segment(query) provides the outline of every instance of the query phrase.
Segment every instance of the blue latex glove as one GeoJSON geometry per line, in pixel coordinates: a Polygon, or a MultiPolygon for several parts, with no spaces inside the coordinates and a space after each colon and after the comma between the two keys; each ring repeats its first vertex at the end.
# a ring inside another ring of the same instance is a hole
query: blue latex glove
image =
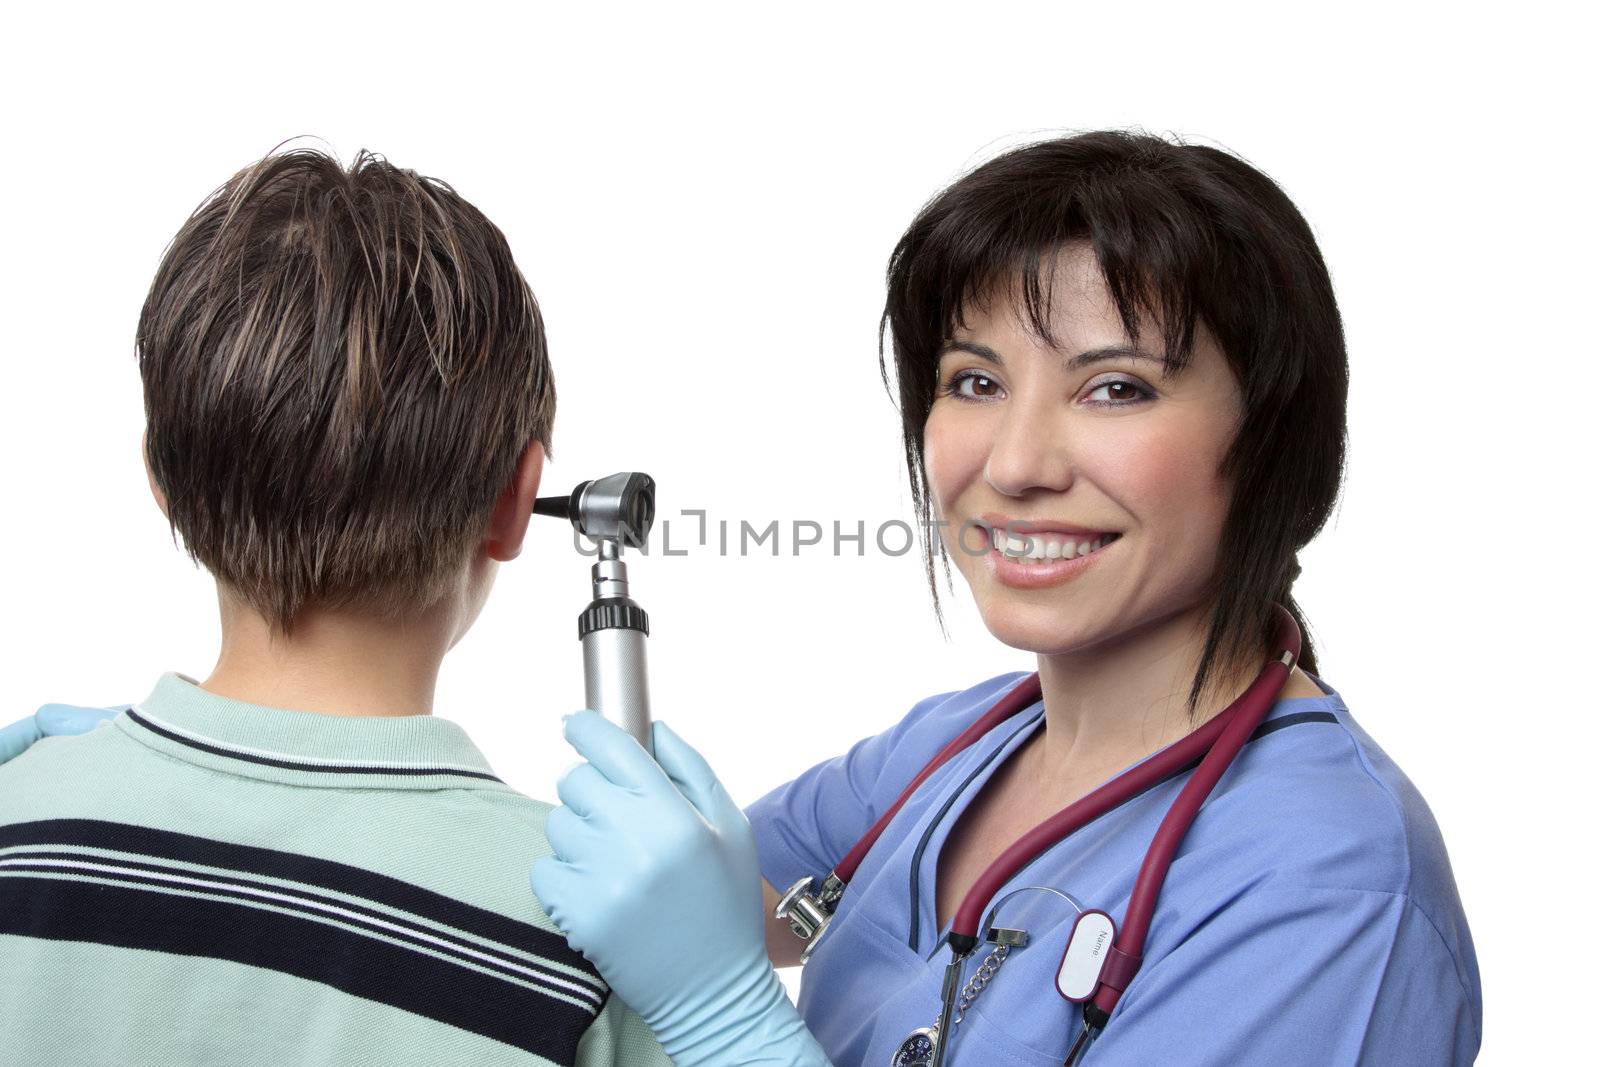
{"type": "Polygon", "coordinates": [[[629,734],[588,709],[564,719],[565,737],[588,761],[567,772],[557,785],[562,805],[550,813],[546,834],[555,855],[534,863],[529,882],[548,914],[619,995],[648,1024],[677,1067],[828,1067],[827,1059],[788,998],[766,955],[761,882],[753,835],[746,817],[724,790],[703,758],[662,723],[653,724],[657,764],[629,734]]]}
{"type": "Polygon", "coordinates": [[[0,763],[6,762],[25,751],[44,736],[64,736],[88,732],[105,720],[114,717],[119,711],[99,708],[89,708],[60,704],[48,704],[41,707],[37,713],[0,729],[0,763]]]}

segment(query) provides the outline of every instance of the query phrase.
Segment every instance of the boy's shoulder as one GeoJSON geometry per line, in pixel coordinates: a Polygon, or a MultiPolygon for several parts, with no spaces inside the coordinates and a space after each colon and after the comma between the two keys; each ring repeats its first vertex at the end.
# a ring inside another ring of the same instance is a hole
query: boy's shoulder
{"type": "Polygon", "coordinates": [[[224,974],[242,996],[291,976],[361,998],[342,1020],[352,1034],[369,1033],[380,1017],[424,1040],[443,1040],[427,1026],[441,1023],[560,1062],[588,1062],[581,1053],[595,1042],[643,1040],[624,1025],[600,975],[564,938],[539,905],[527,881],[530,864],[549,851],[543,828],[552,806],[501,784],[471,777],[434,788],[311,786],[227,771],[142,744],[125,722],[111,721],[81,736],[46,738],[0,769],[0,852],[11,876],[0,880],[0,911],[29,926],[0,932],[139,953],[106,957],[119,965],[198,957],[247,965],[224,974]]]}
{"type": "Polygon", "coordinates": [[[499,783],[462,780],[462,788],[402,789],[350,786],[317,788],[230,773],[212,764],[195,763],[141,743],[145,730],[130,723],[125,706],[118,715],[79,735],[47,736],[0,768],[0,825],[44,821],[66,825],[102,825],[106,837],[139,831],[276,852],[384,875],[548,931],[557,929],[531,893],[526,875],[533,862],[550,852],[544,828],[553,805],[499,783]]]}

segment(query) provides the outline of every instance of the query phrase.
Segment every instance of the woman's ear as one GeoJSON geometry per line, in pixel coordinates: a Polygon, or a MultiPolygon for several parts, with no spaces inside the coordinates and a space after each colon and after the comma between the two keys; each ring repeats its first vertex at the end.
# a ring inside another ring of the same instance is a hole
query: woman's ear
{"type": "Polygon", "coordinates": [[[517,464],[510,483],[503,489],[495,508],[486,537],[486,549],[490,558],[503,562],[515,559],[520,553],[539,486],[545,454],[543,445],[536,439],[528,443],[517,464]]]}
{"type": "Polygon", "coordinates": [[[141,458],[147,474],[147,480],[153,496],[164,517],[170,518],[164,493],[157,484],[150,465],[147,448],[147,431],[141,434],[140,447],[141,458]]]}

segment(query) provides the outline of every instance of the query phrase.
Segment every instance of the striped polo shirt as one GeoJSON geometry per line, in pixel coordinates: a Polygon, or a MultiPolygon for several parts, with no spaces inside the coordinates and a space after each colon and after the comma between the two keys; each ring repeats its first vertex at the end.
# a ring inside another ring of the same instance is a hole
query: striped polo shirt
{"type": "Polygon", "coordinates": [[[208,693],[182,674],[166,673],[147,697],[85,735],[44,739],[0,769],[0,1056],[4,1064],[229,1065],[669,1065],[643,1021],[613,996],[586,959],[568,945],[528,889],[528,867],[550,851],[542,829],[551,806],[525,797],[502,782],[460,726],[433,716],[349,717],[253,705],[208,693]]]}

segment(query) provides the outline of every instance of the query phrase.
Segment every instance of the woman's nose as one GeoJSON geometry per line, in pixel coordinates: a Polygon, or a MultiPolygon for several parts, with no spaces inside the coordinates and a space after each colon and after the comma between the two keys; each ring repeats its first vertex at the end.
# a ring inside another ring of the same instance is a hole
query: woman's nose
{"type": "Polygon", "coordinates": [[[1062,412],[1049,405],[1012,403],[1008,408],[995,433],[984,469],[985,480],[1000,494],[1015,497],[1039,490],[1064,491],[1070,486],[1073,476],[1071,459],[1065,446],[1065,420],[1062,412]]]}

